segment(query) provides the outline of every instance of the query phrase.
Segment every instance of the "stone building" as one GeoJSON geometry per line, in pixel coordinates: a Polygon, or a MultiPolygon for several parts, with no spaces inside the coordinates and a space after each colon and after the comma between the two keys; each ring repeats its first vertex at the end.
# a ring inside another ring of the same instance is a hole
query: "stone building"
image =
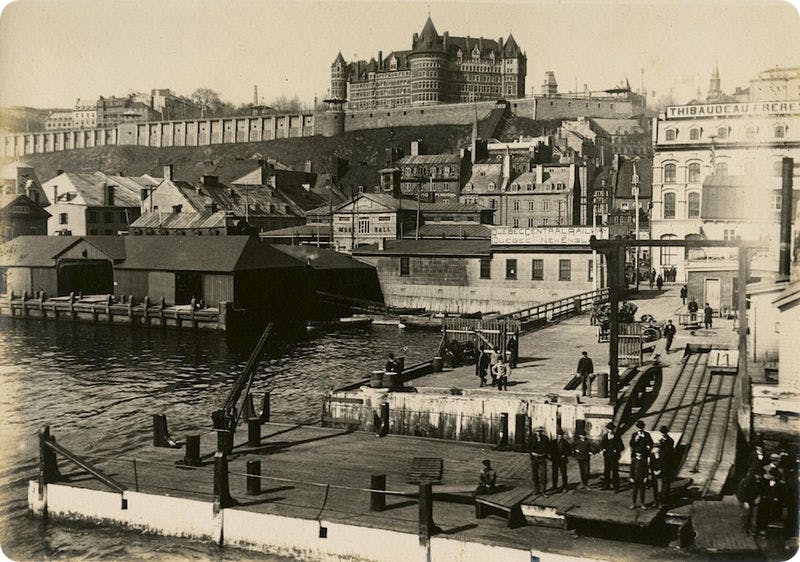
{"type": "Polygon", "coordinates": [[[439,35],[429,16],[420,34],[413,35],[410,50],[391,51],[386,57],[380,50],[375,58],[347,63],[340,52],[331,66],[331,99],[348,100],[349,109],[388,108],[462,102],[474,102],[507,98],[523,98],[525,94],[525,79],[527,68],[527,58],[511,34],[506,40],[450,36],[448,32],[439,35]]]}

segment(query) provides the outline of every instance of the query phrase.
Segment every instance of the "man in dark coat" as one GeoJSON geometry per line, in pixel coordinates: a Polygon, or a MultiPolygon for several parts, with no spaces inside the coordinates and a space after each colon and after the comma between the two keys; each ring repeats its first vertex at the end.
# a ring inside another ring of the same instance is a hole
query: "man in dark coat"
{"type": "Polygon", "coordinates": [[[508,341],[506,348],[509,353],[509,358],[510,366],[512,369],[516,368],[518,359],[518,340],[516,334],[512,334],[512,335],[508,341]]]}
{"type": "Polygon", "coordinates": [[[663,286],[664,282],[663,278],[661,274],[659,274],[656,279],[656,285],[658,290],[661,291],[663,286]]]}
{"type": "Polygon", "coordinates": [[[579,360],[577,368],[577,372],[581,380],[582,396],[587,396],[589,381],[589,377],[593,372],[593,364],[592,359],[588,357],[588,353],[583,350],[582,356],[579,360]]]}
{"type": "Polygon", "coordinates": [[[637,453],[637,452],[642,454],[646,460],[649,456],[653,446],[653,441],[651,436],[645,429],[645,423],[641,420],[637,420],[635,425],[637,429],[630,438],[631,454],[637,453]]]}
{"type": "Polygon", "coordinates": [[[491,465],[491,461],[488,459],[482,461],[483,467],[479,475],[479,484],[475,492],[475,495],[487,494],[491,493],[495,490],[497,475],[491,465]]]}
{"type": "Polygon", "coordinates": [[[551,449],[550,456],[552,467],[553,491],[558,493],[559,473],[563,484],[563,492],[568,492],[568,481],[567,474],[568,458],[571,452],[571,444],[563,437],[563,430],[559,427],[557,430],[555,439],[551,441],[551,449]]]}
{"type": "Polygon", "coordinates": [[[388,355],[388,359],[385,365],[385,372],[390,373],[399,373],[399,365],[395,357],[394,353],[390,352],[388,355]]]}
{"type": "Polygon", "coordinates": [[[680,291],[680,296],[682,300],[682,304],[685,305],[686,303],[686,299],[688,294],[688,290],[686,285],[683,285],[680,291]]]}
{"type": "Polygon", "coordinates": [[[668,320],[666,325],[664,327],[663,331],[666,341],[666,351],[670,353],[671,346],[675,335],[677,330],[671,320],[668,320]]]}
{"type": "Polygon", "coordinates": [[[600,447],[604,458],[604,475],[602,489],[607,490],[611,488],[612,482],[615,492],[619,492],[619,462],[620,456],[624,448],[621,438],[615,432],[616,426],[612,423],[606,424],[606,432],[601,439],[600,447]]]}
{"type": "Polygon", "coordinates": [[[529,451],[534,489],[536,494],[543,494],[546,498],[547,482],[547,458],[550,452],[550,440],[544,433],[544,427],[538,426],[529,441],[528,450],[529,451]]]}
{"type": "Polygon", "coordinates": [[[749,470],[744,479],[740,481],[736,488],[735,494],[742,507],[741,523],[744,531],[748,533],[752,532],[753,520],[753,516],[763,486],[762,479],[762,474],[749,470]]]}
{"type": "Polygon", "coordinates": [[[579,432],[577,435],[577,440],[573,448],[573,456],[577,459],[582,489],[587,489],[590,476],[590,458],[593,452],[591,443],[587,441],[585,432],[579,432]]]}
{"type": "Polygon", "coordinates": [[[779,472],[776,470],[769,470],[764,477],[764,483],[761,489],[761,496],[757,511],[756,522],[756,530],[760,535],[765,536],[769,523],[782,519],[782,514],[786,501],[786,487],[785,483],[781,481],[779,472]]]}
{"type": "Polygon", "coordinates": [[[480,380],[480,388],[486,385],[489,368],[491,361],[491,355],[485,348],[485,346],[481,346],[480,353],[476,366],[476,373],[480,380]]]}
{"type": "Polygon", "coordinates": [[[662,493],[662,502],[667,502],[671,492],[672,470],[675,464],[674,454],[675,444],[673,438],[669,435],[667,426],[663,425],[659,427],[660,437],[656,444],[660,449],[660,454],[662,461],[663,470],[662,493]]]}
{"type": "Polygon", "coordinates": [[[631,465],[630,469],[631,473],[632,491],[632,503],[629,509],[635,509],[639,507],[645,507],[645,493],[648,474],[648,457],[641,453],[632,451],[631,454],[631,465]]]}
{"type": "Polygon", "coordinates": [[[665,460],[662,454],[660,444],[656,443],[653,448],[649,460],[649,476],[651,485],[653,489],[654,501],[653,503],[655,507],[660,507],[664,505],[667,500],[664,493],[666,487],[665,478],[666,480],[665,460]]]}
{"type": "Polygon", "coordinates": [[[711,329],[713,321],[712,317],[713,313],[713,309],[710,307],[709,303],[705,303],[704,312],[704,324],[706,329],[711,329]]]}

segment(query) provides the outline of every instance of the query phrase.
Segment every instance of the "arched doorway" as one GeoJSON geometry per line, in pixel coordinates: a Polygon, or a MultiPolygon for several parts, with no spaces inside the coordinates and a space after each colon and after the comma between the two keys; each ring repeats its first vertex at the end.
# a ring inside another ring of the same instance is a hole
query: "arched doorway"
{"type": "Polygon", "coordinates": [[[63,259],[58,262],[57,281],[59,296],[75,293],[90,294],[114,294],[113,275],[113,268],[110,260],[63,259]]]}

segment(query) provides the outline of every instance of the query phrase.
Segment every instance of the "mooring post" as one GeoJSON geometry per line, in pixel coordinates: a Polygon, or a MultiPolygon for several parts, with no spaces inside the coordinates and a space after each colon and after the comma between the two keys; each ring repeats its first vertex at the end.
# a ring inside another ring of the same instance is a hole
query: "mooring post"
{"type": "Polygon", "coordinates": [[[379,436],[386,436],[389,432],[389,422],[390,406],[388,402],[383,402],[380,406],[380,418],[381,426],[378,431],[379,436]]]}
{"type": "Polygon", "coordinates": [[[201,466],[200,453],[200,435],[187,435],[186,442],[185,457],[181,460],[176,462],[177,465],[182,466],[201,466]]]}
{"type": "Polygon", "coordinates": [[[385,493],[375,490],[386,490],[386,474],[381,474],[377,475],[373,474],[371,477],[370,489],[374,491],[370,491],[370,511],[383,511],[386,505],[385,498],[386,498],[385,493]]]}
{"type": "Polygon", "coordinates": [[[39,431],[39,491],[39,499],[43,500],[47,484],[59,480],[61,476],[58,468],[56,454],[47,444],[53,440],[50,434],[50,425],[45,425],[39,431]]]}
{"type": "Polygon", "coordinates": [[[418,502],[419,506],[419,526],[418,531],[420,543],[427,543],[435,530],[435,526],[433,520],[433,506],[432,485],[428,483],[419,484],[418,502]]]}
{"type": "Polygon", "coordinates": [[[261,422],[259,418],[248,419],[248,447],[260,447],[261,443],[261,422]]]}
{"type": "Polygon", "coordinates": [[[509,413],[501,413],[500,422],[500,427],[498,439],[498,447],[500,448],[507,447],[508,443],[509,413]]]}
{"type": "Polygon", "coordinates": [[[233,434],[230,430],[224,429],[222,430],[217,430],[217,453],[222,452],[226,454],[232,453],[233,445],[233,434]]]}
{"type": "Polygon", "coordinates": [[[170,436],[167,423],[167,419],[165,414],[153,414],[153,445],[156,447],[177,448],[181,447],[170,436]]]}
{"type": "Polygon", "coordinates": [[[526,434],[527,416],[526,414],[515,414],[515,434],[514,441],[515,449],[519,451],[525,451],[526,447],[525,438],[526,434]]]}
{"type": "Polygon", "coordinates": [[[248,495],[257,495],[261,493],[260,485],[261,467],[261,460],[249,460],[246,464],[246,490],[248,495]]]}
{"type": "Polygon", "coordinates": [[[271,410],[271,391],[266,391],[262,398],[260,417],[262,423],[270,422],[271,410]]]}
{"type": "Polygon", "coordinates": [[[228,459],[225,453],[218,451],[215,454],[213,491],[214,499],[214,512],[236,504],[237,502],[231,497],[229,487],[228,459]]]}
{"type": "Polygon", "coordinates": [[[244,398],[242,408],[242,416],[244,420],[249,421],[258,417],[256,414],[254,406],[252,394],[247,393],[244,398]]]}

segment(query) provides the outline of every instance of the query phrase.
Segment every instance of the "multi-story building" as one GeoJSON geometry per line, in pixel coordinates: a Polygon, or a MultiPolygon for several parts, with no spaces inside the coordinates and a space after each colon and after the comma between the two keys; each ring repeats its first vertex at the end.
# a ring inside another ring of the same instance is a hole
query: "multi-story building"
{"type": "Polygon", "coordinates": [[[420,34],[413,35],[411,49],[391,52],[385,58],[380,50],[376,58],[347,63],[340,52],[331,66],[331,99],[349,100],[348,106],[352,109],[384,108],[492,100],[504,98],[521,98],[525,96],[526,57],[511,34],[506,41],[468,37],[451,37],[447,31],[440,36],[429,16],[420,34]]]}
{"type": "Polygon", "coordinates": [[[138,177],[116,176],[108,175],[98,171],[93,173],[61,173],[43,184],[43,188],[50,202],[47,233],[51,235],[114,235],[128,230],[128,226],[139,217],[142,200],[153,186],[153,179],[147,176],[138,177]]]}
{"type": "MultiPolygon", "coordinates": [[[[780,206],[781,159],[788,156],[795,160],[794,185],[799,188],[797,177],[800,163],[800,101],[753,101],[666,107],[666,112],[654,120],[653,186],[651,231],[654,239],[693,237],[715,239],[761,239],[765,246],[778,247],[778,210],[780,206]]],[[[653,266],[658,270],[674,266],[678,269],[678,280],[686,280],[686,260],[691,255],[678,248],[655,248],[653,266]]],[[[778,267],[776,257],[772,269],[778,267]]],[[[795,189],[795,202],[799,196],[795,189]]]]}
{"type": "Polygon", "coordinates": [[[47,235],[47,220],[51,215],[25,194],[0,194],[0,243],[6,242],[20,235],[47,235]]]}
{"type": "Polygon", "coordinates": [[[135,101],[132,96],[124,97],[117,97],[113,96],[106,98],[101,96],[96,104],[97,127],[113,127],[127,121],[154,121],[161,120],[161,113],[152,108],[148,105],[140,101],[135,101]]]}
{"type": "Polygon", "coordinates": [[[72,128],[93,128],[97,126],[97,107],[96,102],[78,99],[76,102],[73,112],[72,128]]]}
{"type": "Polygon", "coordinates": [[[45,130],[50,131],[74,128],[74,111],[54,111],[47,116],[44,122],[45,130]]]}
{"type": "Polygon", "coordinates": [[[197,118],[202,117],[202,109],[200,105],[185,97],[174,94],[170,89],[164,88],[152,89],[149,94],[141,93],[132,95],[132,101],[142,103],[151,109],[159,113],[164,120],[179,120],[197,118]]]}

